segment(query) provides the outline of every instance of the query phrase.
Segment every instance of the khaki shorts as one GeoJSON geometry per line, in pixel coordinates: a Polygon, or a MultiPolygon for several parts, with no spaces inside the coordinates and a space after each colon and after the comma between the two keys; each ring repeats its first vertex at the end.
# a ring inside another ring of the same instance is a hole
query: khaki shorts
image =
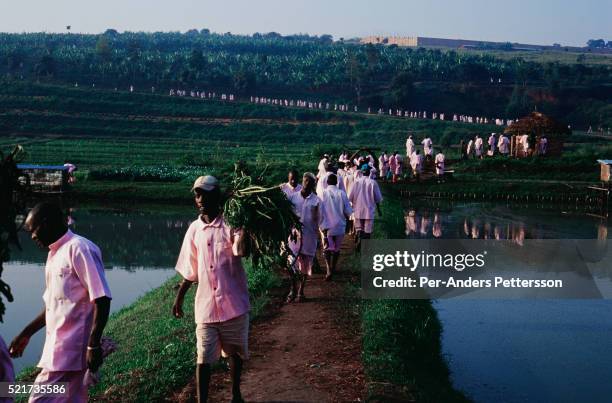
{"type": "Polygon", "coordinates": [[[249,320],[249,314],[246,313],[237,317],[224,322],[204,323],[198,323],[196,327],[197,351],[197,364],[210,364],[216,362],[221,356],[226,357],[237,354],[244,360],[248,359],[248,342],[249,320]]]}

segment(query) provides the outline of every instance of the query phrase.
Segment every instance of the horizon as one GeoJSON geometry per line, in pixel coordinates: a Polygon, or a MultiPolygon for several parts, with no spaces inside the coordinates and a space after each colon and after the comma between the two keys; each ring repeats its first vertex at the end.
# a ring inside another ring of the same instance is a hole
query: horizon
{"type": "Polygon", "coordinates": [[[377,36],[411,36],[544,45],[585,46],[588,39],[612,40],[612,27],[605,16],[612,15],[612,2],[604,0],[591,0],[576,4],[568,0],[541,0],[536,5],[526,0],[516,0],[509,7],[506,1],[473,0],[461,2],[442,0],[425,3],[413,1],[390,0],[373,6],[365,0],[338,0],[331,4],[322,0],[292,3],[280,0],[269,0],[255,4],[246,0],[228,0],[222,5],[209,1],[179,0],[169,3],[158,0],[134,0],[126,4],[118,0],[110,0],[104,4],[86,4],[72,0],[60,0],[52,4],[38,4],[33,0],[25,0],[19,3],[7,5],[0,16],[0,25],[5,33],[69,33],[98,35],[111,28],[121,32],[185,32],[191,29],[207,29],[220,34],[228,32],[237,35],[250,35],[257,33],[276,32],[284,36],[298,34],[319,35],[330,34],[335,40],[377,36]],[[238,8],[242,13],[227,12],[238,8]],[[32,14],[32,8],[40,11],[32,14]],[[65,26],[72,26],[68,32],[65,26]]]}
{"type": "MultiPolygon", "coordinates": [[[[496,43],[506,43],[526,45],[547,46],[552,46],[554,43],[521,42],[509,40],[494,40],[483,38],[475,38],[456,36],[458,37],[434,37],[422,35],[411,35],[371,33],[367,33],[361,36],[339,37],[326,33],[317,33],[315,34],[307,32],[282,33],[274,31],[262,31],[247,33],[239,33],[228,31],[216,31],[210,30],[210,33],[216,35],[224,35],[228,33],[232,35],[251,37],[257,34],[265,35],[271,33],[276,33],[284,37],[297,36],[301,35],[315,37],[320,37],[324,35],[331,35],[334,42],[342,40],[347,41],[360,39],[368,37],[389,37],[411,37],[445,39],[454,40],[477,41],[496,43]]],[[[160,33],[165,34],[174,33],[185,34],[191,30],[195,30],[200,31],[207,28],[193,28],[181,31],[181,30],[150,31],[140,30],[117,30],[112,26],[100,32],[80,32],[72,30],[56,31],[44,31],[14,32],[0,31],[0,34],[11,34],[22,35],[37,34],[60,35],[64,34],[85,35],[90,35],[94,36],[103,35],[108,29],[115,29],[120,34],[133,33],[153,34],[160,33]]],[[[561,47],[586,47],[586,41],[585,43],[576,45],[560,43],[561,47]]],[[[595,37],[590,39],[602,39],[607,42],[606,38],[599,38],[595,37]]]]}

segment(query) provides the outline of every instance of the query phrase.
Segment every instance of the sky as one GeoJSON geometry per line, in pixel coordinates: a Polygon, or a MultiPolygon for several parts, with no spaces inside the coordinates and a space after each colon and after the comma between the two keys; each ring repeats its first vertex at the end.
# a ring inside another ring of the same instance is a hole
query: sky
{"type": "Polygon", "coordinates": [[[66,26],[71,24],[71,32],[100,33],[111,27],[120,31],[182,31],[207,28],[214,32],[244,34],[261,33],[274,31],[284,35],[298,33],[319,34],[332,34],[336,39],[375,35],[422,36],[541,44],[584,45],[589,38],[612,39],[612,0],[357,0],[107,0],[103,1],[81,0],[0,0],[0,32],[66,32],[66,26]]]}

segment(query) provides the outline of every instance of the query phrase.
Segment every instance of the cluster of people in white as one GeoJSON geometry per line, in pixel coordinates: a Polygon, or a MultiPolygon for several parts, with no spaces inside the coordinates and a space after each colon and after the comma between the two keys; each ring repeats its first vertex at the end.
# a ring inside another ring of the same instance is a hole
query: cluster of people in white
{"type": "Polygon", "coordinates": [[[187,91],[179,89],[175,90],[176,89],[169,89],[169,96],[174,96],[185,97],[189,95],[191,98],[210,99],[219,99],[223,101],[235,101],[236,99],[234,94],[228,94],[224,93],[218,94],[215,92],[211,92],[196,90],[190,90],[188,94],[187,91]]]}
{"type": "Polygon", "coordinates": [[[294,170],[289,172],[287,182],[281,185],[282,190],[293,204],[302,224],[302,231],[294,233],[292,239],[288,239],[287,246],[290,252],[290,262],[293,268],[292,285],[286,301],[303,300],[306,277],[311,275],[313,265],[320,239],[326,264],[326,280],[331,280],[333,274],[337,269],[341,246],[345,235],[350,228],[354,229],[356,240],[356,249],[359,250],[362,239],[370,238],[373,228],[376,209],[380,212],[381,192],[373,174],[375,159],[370,156],[350,158],[344,152],[339,158],[338,166],[333,165],[329,155],[324,155],[319,164],[316,175],[307,171],[302,177],[302,184],[298,184],[298,173],[294,170]]]}
{"type": "MultiPolygon", "coordinates": [[[[486,141],[487,149],[485,152],[483,139],[478,135],[468,141],[464,150],[462,140],[461,147],[462,158],[471,158],[469,157],[482,158],[485,156],[492,156],[497,153],[507,157],[511,151],[511,140],[504,134],[491,133],[486,141]]],[[[546,155],[548,151],[548,141],[547,136],[543,135],[536,139],[534,136],[531,140],[529,135],[525,134],[516,137],[515,147],[524,155],[530,155],[533,153],[542,156],[546,155]]]]}

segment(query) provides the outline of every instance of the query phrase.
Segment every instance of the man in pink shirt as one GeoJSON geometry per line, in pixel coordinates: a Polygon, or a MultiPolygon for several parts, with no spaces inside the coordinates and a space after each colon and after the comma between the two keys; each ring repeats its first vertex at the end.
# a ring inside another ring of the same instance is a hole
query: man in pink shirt
{"type": "MultiPolygon", "coordinates": [[[[0,382],[5,382],[14,383],[14,371],[11,359],[7,348],[5,343],[0,335],[0,382]]],[[[14,400],[11,398],[4,398],[0,397],[0,403],[9,403],[14,400]]]]}
{"type": "Polygon", "coordinates": [[[46,326],[46,336],[42,356],[38,365],[42,370],[34,382],[42,384],[68,383],[68,392],[66,396],[48,396],[32,394],[29,402],[87,402],[87,387],[84,380],[87,369],[95,373],[102,363],[101,337],[109,315],[111,296],[104,274],[104,269],[99,248],[92,242],[71,232],[67,227],[63,212],[57,205],[45,202],[37,205],[30,211],[25,222],[25,229],[31,233],[31,237],[41,248],[49,250],[45,269],[46,287],[43,297],[45,308],[11,343],[10,354],[14,357],[20,357],[27,345],[31,336],[46,326]]]}
{"type": "Polygon", "coordinates": [[[320,199],[314,191],[316,184],[316,178],[313,173],[308,172],[303,175],[302,191],[293,194],[289,199],[293,204],[295,213],[299,217],[302,224],[302,229],[299,233],[295,241],[290,239],[288,243],[292,254],[292,262],[294,269],[290,293],[287,297],[286,302],[300,302],[304,301],[304,290],[307,277],[312,275],[313,267],[313,263],[316,255],[319,232],[318,228],[320,217],[319,213],[320,199]]]}
{"type": "Polygon", "coordinates": [[[341,245],[345,235],[346,223],[352,212],[348,198],[345,192],[337,187],[338,177],[334,174],[330,174],[327,178],[328,185],[321,196],[320,209],[320,215],[321,217],[319,226],[322,232],[324,252],[327,270],[325,280],[329,281],[336,270],[340,254],[341,245]]]}
{"type": "Polygon", "coordinates": [[[233,397],[232,402],[243,402],[240,389],[240,383],[243,361],[248,358],[249,298],[247,287],[247,278],[241,262],[241,257],[246,256],[247,252],[244,232],[230,227],[225,221],[221,209],[221,194],[217,178],[210,176],[202,176],[197,179],[192,188],[195,195],[195,202],[200,214],[187,230],[176,265],[176,270],[183,278],[173,306],[173,315],[178,318],[184,317],[182,307],[185,294],[194,281],[198,283],[195,299],[195,313],[197,348],[196,376],[198,396],[198,402],[207,402],[211,371],[211,364],[217,361],[221,354],[229,358],[233,397]]]}
{"type": "Polygon", "coordinates": [[[348,196],[353,208],[354,218],[354,223],[356,234],[356,250],[360,252],[361,240],[370,238],[373,231],[373,225],[375,213],[375,208],[378,212],[379,216],[382,216],[379,203],[383,200],[378,183],[369,177],[370,171],[370,166],[365,166],[362,170],[363,174],[362,178],[356,180],[348,196]]]}
{"type": "Polygon", "coordinates": [[[302,185],[299,182],[299,174],[295,168],[288,171],[288,182],[281,184],[281,189],[285,194],[288,198],[292,193],[298,192],[302,189],[302,185]]]}

